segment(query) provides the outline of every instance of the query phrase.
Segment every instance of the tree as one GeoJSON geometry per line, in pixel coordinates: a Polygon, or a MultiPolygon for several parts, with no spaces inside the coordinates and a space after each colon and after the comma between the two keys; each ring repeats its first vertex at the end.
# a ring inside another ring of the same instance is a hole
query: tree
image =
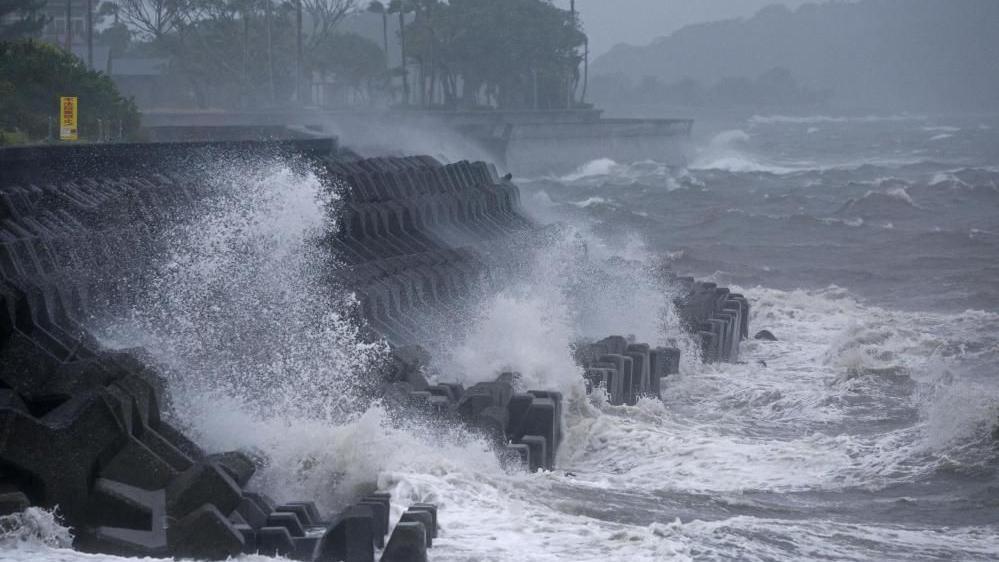
{"type": "Polygon", "coordinates": [[[109,77],[102,73],[88,69],[82,60],[52,45],[32,40],[0,42],[0,130],[16,130],[32,139],[44,139],[49,132],[50,120],[58,117],[60,96],[73,95],[80,99],[79,129],[84,137],[96,137],[100,128],[98,122],[119,126],[126,138],[132,137],[138,131],[139,115],[133,102],[122,97],[109,77]]]}
{"type": "Polygon", "coordinates": [[[158,39],[171,32],[176,30],[184,17],[189,17],[189,11],[192,5],[185,0],[117,0],[117,15],[129,28],[133,30],[141,37],[148,39],[158,39]]]}
{"type": "Polygon", "coordinates": [[[348,14],[357,9],[357,0],[301,0],[303,7],[311,22],[311,29],[307,36],[306,50],[310,53],[327,41],[333,34],[336,28],[348,14]]]}
{"type": "Polygon", "coordinates": [[[573,104],[573,90],[579,80],[580,48],[586,40],[577,20],[568,10],[562,10],[543,0],[451,0],[447,4],[434,0],[420,0],[417,4],[416,19],[406,27],[404,41],[408,55],[430,68],[431,84],[438,81],[443,84],[445,100],[467,105],[480,105],[483,96],[485,104],[505,108],[561,109],[573,104]]]}
{"type": "Polygon", "coordinates": [[[0,41],[4,41],[33,36],[39,33],[47,23],[47,18],[41,11],[45,5],[45,0],[0,0],[0,41]]]}
{"type": "Polygon", "coordinates": [[[384,53],[376,43],[355,33],[340,33],[332,35],[325,43],[320,44],[314,52],[310,65],[324,75],[331,75],[341,85],[355,96],[363,98],[370,102],[374,91],[384,89],[384,85],[380,83],[387,77],[384,68],[384,53]]]}

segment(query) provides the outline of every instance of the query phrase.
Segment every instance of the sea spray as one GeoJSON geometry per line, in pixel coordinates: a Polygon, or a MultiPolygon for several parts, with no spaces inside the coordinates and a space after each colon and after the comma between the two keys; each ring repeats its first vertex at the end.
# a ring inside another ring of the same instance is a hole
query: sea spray
{"type": "Polygon", "coordinates": [[[158,243],[170,249],[151,274],[130,281],[138,295],[129,315],[103,325],[106,343],[119,347],[143,346],[168,381],[172,416],[199,441],[216,451],[238,449],[259,455],[263,466],[254,485],[278,498],[309,497],[328,509],[341,504],[360,485],[349,481],[361,474],[372,486],[376,467],[344,453],[365,442],[356,433],[373,440],[391,420],[369,410],[376,380],[372,375],[387,351],[384,342],[364,340],[356,318],[354,297],[330,282],[329,275],[335,265],[320,241],[335,225],[336,185],[291,162],[280,160],[254,163],[217,162],[210,167],[204,198],[189,217],[162,230],[158,243]]]}
{"type": "Polygon", "coordinates": [[[57,510],[47,510],[37,507],[30,507],[22,512],[0,516],[0,546],[4,549],[42,547],[69,548],[72,544],[73,536],[71,530],[63,526],[59,519],[57,510]]]}

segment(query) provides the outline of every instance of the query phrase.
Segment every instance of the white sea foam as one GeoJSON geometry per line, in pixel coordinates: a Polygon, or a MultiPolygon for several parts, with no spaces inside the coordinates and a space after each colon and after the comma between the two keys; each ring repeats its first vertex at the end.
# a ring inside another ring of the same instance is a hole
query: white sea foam
{"type": "Polygon", "coordinates": [[[607,204],[608,200],[602,197],[590,197],[585,200],[577,202],[571,203],[574,205],[581,208],[586,208],[591,207],[597,205],[607,204]]]}
{"type": "Polygon", "coordinates": [[[621,165],[611,159],[605,158],[591,161],[581,166],[573,172],[560,179],[571,182],[586,178],[597,176],[606,176],[612,174],[615,170],[620,169],[621,165]]]}
{"type": "Polygon", "coordinates": [[[890,197],[904,202],[912,206],[916,206],[910,195],[905,187],[895,187],[887,190],[884,194],[890,197]]]}
{"type": "Polygon", "coordinates": [[[742,130],[728,130],[718,134],[704,147],[699,150],[696,157],[689,167],[693,170],[719,170],[737,173],[752,173],[757,172],[779,174],[792,173],[795,169],[763,162],[751,153],[748,147],[751,138],[749,134],[742,130]]]}

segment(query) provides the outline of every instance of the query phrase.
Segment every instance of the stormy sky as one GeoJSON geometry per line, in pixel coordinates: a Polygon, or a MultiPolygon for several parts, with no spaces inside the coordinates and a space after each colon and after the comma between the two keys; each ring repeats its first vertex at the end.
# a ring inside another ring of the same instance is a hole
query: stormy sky
{"type": "MultiPolygon", "coordinates": [[[[576,5],[591,41],[591,55],[599,56],[618,43],[627,43],[635,45],[644,45],[656,38],[670,33],[688,24],[731,18],[752,16],[759,9],[768,5],[780,3],[793,7],[803,4],[808,0],[576,0],[576,5]]],[[[565,8],[569,7],[570,0],[555,0],[555,4],[565,8]]]]}

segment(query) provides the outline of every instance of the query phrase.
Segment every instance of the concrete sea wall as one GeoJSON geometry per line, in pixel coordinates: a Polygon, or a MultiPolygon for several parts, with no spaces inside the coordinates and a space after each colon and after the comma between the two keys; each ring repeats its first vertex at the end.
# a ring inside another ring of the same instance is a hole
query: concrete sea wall
{"type": "MultiPolygon", "coordinates": [[[[565,397],[551,390],[522,388],[517,373],[496,373],[495,380],[470,386],[427,380],[422,343],[434,338],[423,322],[448,315],[475,290],[504,282],[493,255],[541,230],[521,212],[518,188],[485,163],[443,163],[428,157],[359,159],[328,139],[271,143],[200,143],[32,148],[0,151],[0,428],[0,512],[9,513],[32,505],[58,508],[81,550],[130,555],[221,559],[243,553],[281,554],[298,560],[424,560],[437,532],[437,507],[425,504],[397,505],[385,494],[362,495],[338,513],[320,513],[312,497],[278,503],[255,491],[256,459],[244,452],[207,453],[172,420],[167,384],[140,350],[107,349],[88,328],[95,308],[127,308],[130,293],[114,282],[121,275],[140,276],[161,248],[150,242],[160,226],[198,206],[207,195],[200,164],[210,160],[291,157],[315,170],[340,193],[337,227],[327,238],[338,281],[358,294],[360,313],[375,338],[384,338],[393,346],[387,365],[376,374],[379,395],[399,408],[478,431],[493,440],[497,453],[514,469],[554,469],[561,441],[565,397]],[[394,527],[389,520],[389,506],[406,512],[394,527]]],[[[612,337],[577,348],[577,357],[589,388],[604,387],[614,403],[633,403],[642,395],[658,395],[662,378],[677,373],[680,352],[612,337]]],[[[733,361],[748,330],[746,299],[710,284],[676,277],[683,290],[676,304],[687,327],[700,338],[705,361],[733,361]]]]}

